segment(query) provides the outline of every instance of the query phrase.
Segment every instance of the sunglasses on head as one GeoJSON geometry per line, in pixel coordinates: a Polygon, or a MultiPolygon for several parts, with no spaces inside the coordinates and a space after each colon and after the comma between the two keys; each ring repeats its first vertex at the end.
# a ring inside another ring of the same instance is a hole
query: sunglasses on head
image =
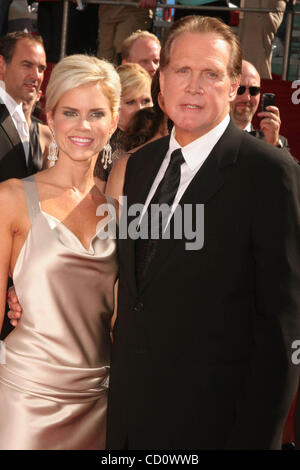
{"type": "Polygon", "coordinates": [[[247,86],[239,86],[237,92],[238,95],[243,95],[245,93],[246,89],[249,89],[249,92],[251,96],[255,96],[259,94],[261,90],[261,87],[255,86],[245,87],[247,86]]]}

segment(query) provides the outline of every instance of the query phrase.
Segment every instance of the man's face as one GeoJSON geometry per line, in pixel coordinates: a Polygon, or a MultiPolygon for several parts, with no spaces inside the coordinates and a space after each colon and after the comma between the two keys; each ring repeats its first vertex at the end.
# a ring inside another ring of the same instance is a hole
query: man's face
{"type": "Polygon", "coordinates": [[[255,96],[251,96],[250,93],[249,87],[260,87],[260,79],[259,75],[255,69],[249,64],[243,62],[241,80],[240,85],[246,87],[245,92],[241,95],[237,95],[233,102],[231,104],[231,114],[233,118],[237,125],[243,129],[251,122],[254,115],[258,107],[260,99],[260,93],[255,96]]]}
{"type": "Polygon", "coordinates": [[[127,61],[133,63],[137,63],[145,69],[150,75],[152,78],[159,66],[160,54],[160,45],[155,41],[149,38],[142,38],[136,40],[133,44],[130,51],[130,55],[127,61]]]}
{"type": "Polygon", "coordinates": [[[239,81],[233,82],[229,75],[229,61],[231,53],[230,45],[224,40],[214,33],[184,33],[175,39],[171,46],[169,63],[160,73],[160,86],[166,113],[174,123],[176,139],[180,145],[184,146],[208,132],[219,124],[225,117],[229,111],[229,102],[234,99],[239,81]]]}
{"type": "Polygon", "coordinates": [[[7,93],[18,103],[32,99],[38,91],[44,78],[44,72],[46,68],[46,58],[44,48],[39,44],[33,41],[26,39],[20,39],[17,43],[10,63],[6,63],[3,57],[0,54],[0,72],[1,78],[5,83],[7,93]]]}

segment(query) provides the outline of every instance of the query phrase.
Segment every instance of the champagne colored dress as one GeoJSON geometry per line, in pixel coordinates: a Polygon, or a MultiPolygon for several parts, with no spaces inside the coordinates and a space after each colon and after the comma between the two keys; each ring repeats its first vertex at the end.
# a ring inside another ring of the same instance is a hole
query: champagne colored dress
{"type": "Polygon", "coordinates": [[[23,314],[18,326],[5,340],[5,363],[0,365],[0,449],[105,449],[107,392],[110,360],[110,322],[113,310],[113,288],[117,275],[116,241],[111,237],[104,237],[104,232],[111,230],[112,213],[98,224],[97,232],[91,240],[89,250],[85,249],[77,237],[64,224],[54,217],[41,211],[36,184],[33,176],[23,180],[31,223],[31,228],[18,257],[14,270],[13,279],[19,301],[23,308],[23,314]]]}

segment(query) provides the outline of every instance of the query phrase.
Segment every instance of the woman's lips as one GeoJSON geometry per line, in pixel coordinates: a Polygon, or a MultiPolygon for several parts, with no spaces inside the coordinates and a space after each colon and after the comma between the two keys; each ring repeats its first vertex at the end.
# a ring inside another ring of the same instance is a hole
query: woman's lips
{"type": "Polygon", "coordinates": [[[77,146],[84,147],[88,146],[92,143],[94,139],[88,138],[86,137],[70,136],[69,139],[73,144],[77,146]]]}

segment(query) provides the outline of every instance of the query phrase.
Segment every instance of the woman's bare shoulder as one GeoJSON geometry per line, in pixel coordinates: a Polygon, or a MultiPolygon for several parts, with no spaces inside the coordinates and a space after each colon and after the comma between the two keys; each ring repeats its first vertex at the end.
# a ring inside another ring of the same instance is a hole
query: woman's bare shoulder
{"type": "Polygon", "coordinates": [[[22,180],[16,178],[12,178],[0,183],[0,196],[1,200],[11,201],[14,200],[18,200],[21,194],[24,194],[24,186],[22,180]]]}
{"type": "Polygon", "coordinates": [[[26,206],[26,201],[25,197],[24,186],[22,180],[13,178],[0,183],[0,212],[1,216],[9,217],[11,220],[17,217],[20,213],[24,213],[24,209],[26,206]]]}

